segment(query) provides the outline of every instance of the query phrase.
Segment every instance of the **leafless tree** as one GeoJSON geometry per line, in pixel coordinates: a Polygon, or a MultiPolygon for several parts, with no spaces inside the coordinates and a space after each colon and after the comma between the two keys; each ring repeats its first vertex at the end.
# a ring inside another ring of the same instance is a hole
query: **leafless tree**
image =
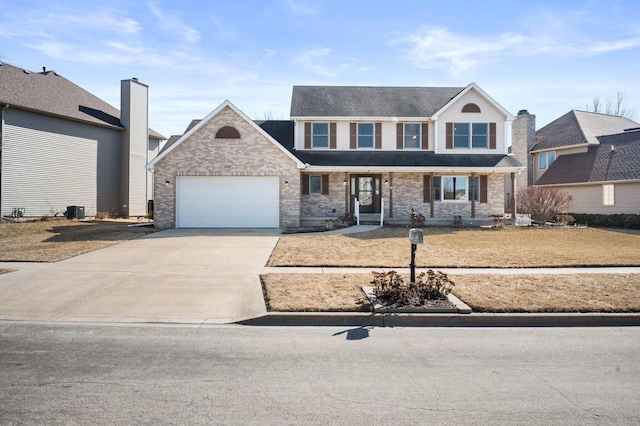
{"type": "Polygon", "coordinates": [[[571,198],[568,193],[559,190],[555,188],[541,187],[527,187],[519,191],[517,195],[517,211],[530,214],[533,220],[543,224],[552,220],[560,213],[566,213],[570,207],[571,198]]]}
{"type": "Polygon", "coordinates": [[[587,111],[624,117],[634,120],[637,114],[637,110],[634,108],[628,108],[625,103],[625,96],[623,92],[618,91],[615,98],[611,98],[607,97],[603,103],[598,95],[592,99],[591,105],[587,104],[587,111]]]}

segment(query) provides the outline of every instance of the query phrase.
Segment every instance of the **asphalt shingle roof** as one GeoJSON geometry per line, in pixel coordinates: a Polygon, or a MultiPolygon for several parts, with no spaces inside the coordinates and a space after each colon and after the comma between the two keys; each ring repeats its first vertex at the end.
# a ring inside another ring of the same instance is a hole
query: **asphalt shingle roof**
{"type": "Polygon", "coordinates": [[[554,149],[568,146],[584,144],[598,144],[597,136],[620,133],[626,129],[640,126],[639,124],[629,119],[622,117],[610,115],[576,110],[572,110],[547,125],[536,132],[536,143],[532,150],[539,150],[554,149]]]}
{"type": "Polygon", "coordinates": [[[292,96],[291,117],[430,117],[462,91],[465,87],[375,87],[353,86],[294,86],[292,96]]]}
{"type": "Polygon", "coordinates": [[[321,151],[305,150],[294,150],[294,128],[293,121],[275,121],[257,121],[258,125],[302,162],[315,166],[328,166],[347,167],[351,166],[392,167],[518,167],[522,166],[513,156],[500,154],[492,155],[475,155],[441,154],[425,151],[343,151],[325,150],[321,151]]]}
{"type": "MultiPolygon", "coordinates": [[[[4,63],[0,63],[0,105],[8,104],[13,107],[26,109],[69,118],[95,124],[122,129],[123,127],[120,121],[120,111],[112,106],[53,71],[33,72],[4,63]]],[[[167,138],[149,128],[149,137],[162,140],[167,138]]]]}
{"type": "Polygon", "coordinates": [[[535,184],[543,185],[589,182],[600,182],[621,180],[640,179],[640,131],[636,130],[617,134],[598,137],[599,145],[590,146],[587,152],[583,153],[558,156],[555,161],[535,184]]]}

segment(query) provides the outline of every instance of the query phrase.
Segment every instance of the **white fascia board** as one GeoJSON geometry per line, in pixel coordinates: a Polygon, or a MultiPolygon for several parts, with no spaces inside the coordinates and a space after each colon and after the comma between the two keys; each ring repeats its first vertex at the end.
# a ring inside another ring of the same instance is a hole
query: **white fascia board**
{"type": "Polygon", "coordinates": [[[542,184],[544,185],[535,184],[532,186],[537,187],[556,187],[579,186],[595,186],[609,184],[621,184],[640,183],[640,179],[631,179],[627,180],[616,180],[604,181],[582,182],[575,182],[552,184],[542,184]]]}
{"type": "Polygon", "coordinates": [[[555,151],[556,152],[577,148],[584,147],[594,146],[593,144],[587,143],[583,143],[581,144],[569,145],[560,147],[552,148],[541,149],[533,150],[529,151],[530,154],[534,154],[539,153],[555,151]]]}
{"type": "Polygon", "coordinates": [[[226,100],[210,113],[190,130],[184,134],[171,146],[165,151],[159,155],[153,160],[147,164],[146,169],[154,169],[156,163],[169,154],[174,149],[187,139],[194,133],[205,125],[209,121],[219,113],[226,107],[229,107],[261,134],[265,137],[296,163],[297,168],[301,169],[304,168],[304,164],[266,132],[239,109],[228,100],[226,100]]]}
{"type": "Polygon", "coordinates": [[[390,117],[386,116],[384,117],[362,116],[351,116],[347,117],[343,116],[322,116],[324,117],[307,116],[303,117],[297,116],[290,119],[294,121],[315,122],[328,122],[332,121],[353,122],[357,121],[368,122],[375,122],[373,121],[382,122],[417,122],[432,121],[432,117],[390,117]]]}
{"type": "Polygon", "coordinates": [[[432,120],[437,120],[440,114],[450,107],[454,103],[471,90],[474,90],[488,102],[490,103],[504,115],[506,121],[514,121],[514,116],[510,113],[496,101],[479,87],[477,84],[472,82],[446,104],[432,116],[432,120]]]}
{"type": "Polygon", "coordinates": [[[365,173],[386,173],[391,172],[414,173],[443,173],[452,174],[461,173],[466,174],[470,173],[489,174],[503,174],[515,172],[527,169],[523,167],[502,167],[496,168],[466,167],[401,167],[388,167],[378,166],[374,167],[364,166],[308,166],[304,168],[305,172],[327,173],[332,172],[365,173]]]}

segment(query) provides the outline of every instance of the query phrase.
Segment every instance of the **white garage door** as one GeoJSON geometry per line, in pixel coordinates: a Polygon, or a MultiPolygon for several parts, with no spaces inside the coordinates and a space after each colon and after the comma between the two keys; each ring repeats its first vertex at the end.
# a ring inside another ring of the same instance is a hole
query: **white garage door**
{"type": "Polygon", "coordinates": [[[253,228],[279,228],[279,178],[275,176],[262,177],[248,176],[183,176],[176,179],[176,228],[253,228]]]}

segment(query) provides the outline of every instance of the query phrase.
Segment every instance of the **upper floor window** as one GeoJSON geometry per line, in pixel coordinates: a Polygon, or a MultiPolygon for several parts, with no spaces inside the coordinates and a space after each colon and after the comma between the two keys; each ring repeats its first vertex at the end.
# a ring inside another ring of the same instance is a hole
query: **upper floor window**
{"type": "Polygon", "coordinates": [[[419,149],[421,146],[421,125],[416,123],[404,123],[404,149],[419,149]]]}
{"type": "Polygon", "coordinates": [[[215,138],[219,139],[220,138],[231,138],[236,139],[241,138],[239,131],[235,128],[231,126],[225,126],[221,128],[216,132],[215,138]]]}
{"type": "Polygon", "coordinates": [[[374,123],[357,123],[357,148],[374,148],[374,123]]]}
{"type": "Polygon", "coordinates": [[[329,123],[312,123],[312,148],[329,148],[329,123]]]}
{"type": "Polygon", "coordinates": [[[487,148],[489,136],[488,127],[488,123],[454,123],[453,128],[453,148],[487,148]]]}
{"type": "Polygon", "coordinates": [[[466,113],[481,113],[481,111],[478,105],[474,103],[466,103],[468,104],[464,105],[461,111],[461,112],[466,113]]]}
{"type": "Polygon", "coordinates": [[[552,165],[555,160],[556,156],[556,155],[555,151],[550,151],[548,152],[544,152],[539,154],[539,169],[543,170],[546,169],[552,165]]]}

